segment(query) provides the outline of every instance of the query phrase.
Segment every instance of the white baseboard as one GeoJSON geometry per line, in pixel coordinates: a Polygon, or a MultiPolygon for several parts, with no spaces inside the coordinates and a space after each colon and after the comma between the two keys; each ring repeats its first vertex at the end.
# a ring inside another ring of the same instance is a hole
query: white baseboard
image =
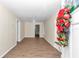
{"type": "Polygon", "coordinates": [[[45,39],[51,46],[55,48],[60,52],[62,52],[54,45],[56,44],[52,44],[46,39],[48,38],[44,37],[45,39]]]}
{"type": "Polygon", "coordinates": [[[56,47],[59,45],[55,44],[52,46],[55,48],[60,52],[61,52],[60,47],[56,47]]]}
{"type": "Polygon", "coordinates": [[[26,38],[35,38],[35,36],[23,36],[26,38]]]}
{"type": "Polygon", "coordinates": [[[0,58],[4,57],[5,55],[17,45],[17,43],[12,46],[0,56],[0,58]]]}
{"type": "Polygon", "coordinates": [[[20,42],[26,37],[21,38],[23,39],[18,40],[18,42],[20,42]]]}

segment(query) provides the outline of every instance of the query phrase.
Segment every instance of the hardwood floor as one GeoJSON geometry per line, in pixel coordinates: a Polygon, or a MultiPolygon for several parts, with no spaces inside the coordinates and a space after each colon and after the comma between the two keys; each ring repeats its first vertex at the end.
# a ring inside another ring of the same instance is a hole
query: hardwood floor
{"type": "Polygon", "coordinates": [[[4,56],[4,58],[60,58],[61,53],[59,52],[46,41],[44,39],[40,38],[41,39],[35,38],[25,38],[22,42],[18,43],[16,47],[10,51],[7,55],[4,56]]]}

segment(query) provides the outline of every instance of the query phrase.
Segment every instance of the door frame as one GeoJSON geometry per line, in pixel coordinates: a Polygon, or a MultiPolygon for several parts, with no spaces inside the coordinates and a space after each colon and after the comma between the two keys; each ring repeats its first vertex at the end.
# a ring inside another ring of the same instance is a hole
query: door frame
{"type": "Polygon", "coordinates": [[[19,42],[20,40],[20,20],[16,19],[16,41],[19,42]]]}

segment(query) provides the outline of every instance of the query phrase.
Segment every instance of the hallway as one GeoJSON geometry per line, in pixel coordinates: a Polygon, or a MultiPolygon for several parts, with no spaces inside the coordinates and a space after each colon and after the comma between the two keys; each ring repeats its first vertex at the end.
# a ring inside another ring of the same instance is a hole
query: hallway
{"type": "Polygon", "coordinates": [[[3,57],[6,58],[21,58],[19,57],[24,58],[34,58],[32,57],[37,58],[39,58],[37,57],[42,58],[60,58],[61,53],[59,52],[46,41],[44,40],[46,39],[39,38],[41,39],[35,38],[25,38],[21,41],[23,42],[18,43],[16,47],[11,50],[8,54],[3,57]]]}
{"type": "Polygon", "coordinates": [[[78,44],[79,40],[78,41],[79,37],[78,35],[79,33],[79,25],[76,24],[79,24],[78,18],[79,20],[79,7],[76,9],[71,13],[71,11],[74,7],[70,5],[75,3],[71,3],[74,0],[0,0],[0,58],[35,58],[64,58],[79,57],[79,51],[78,53],[79,48],[78,44]],[[67,3],[69,3],[70,7],[68,7],[67,3]],[[39,40],[37,37],[37,35],[40,38],[39,40]],[[77,26],[71,26],[75,24],[77,26]],[[69,27],[70,25],[70,30],[68,29],[69,27]],[[63,16],[60,15],[63,14],[63,16]],[[68,32],[67,34],[65,33],[68,32]],[[70,4],[69,2],[70,1],[70,4]],[[69,37],[66,37],[67,36],[69,37]]]}

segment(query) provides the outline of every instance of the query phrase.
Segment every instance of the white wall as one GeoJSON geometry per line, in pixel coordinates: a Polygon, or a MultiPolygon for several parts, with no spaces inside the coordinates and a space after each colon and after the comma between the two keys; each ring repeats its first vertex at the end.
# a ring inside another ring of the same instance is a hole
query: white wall
{"type": "Polygon", "coordinates": [[[53,46],[60,51],[59,48],[60,47],[56,44],[55,43],[57,34],[56,33],[56,20],[57,14],[60,8],[60,4],[61,6],[60,1],[56,1],[58,2],[56,3],[54,8],[52,8],[56,10],[52,13],[52,17],[46,21],[44,22],[45,32],[45,39],[53,46]]]}
{"type": "Polygon", "coordinates": [[[4,57],[2,56],[5,55],[12,47],[16,45],[16,18],[11,12],[7,10],[4,6],[0,5],[0,57],[4,57]]]}
{"type": "Polygon", "coordinates": [[[44,24],[45,28],[44,26],[45,30],[45,38],[52,46],[54,44],[55,36],[54,30],[55,32],[54,20],[53,21],[54,18],[47,20],[44,24]]]}
{"type": "Polygon", "coordinates": [[[71,54],[73,58],[79,58],[79,8],[77,8],[72,14],[72,24],[71,29],[72,33],[70,37],[71,37],[70,41],[71,40],[70,44],[71,43],[72,54],[71,54]]]}
{"type": "Polygon", "coordinates": [[[21,42],[24,38],[24,32],[25,34],[24,29],[24,22],[23,21],[19,19],[17,23],[19,23],[17,25],[18,29],[17,27],[18,31],[18,42],[21,42]]]}
{"type": "Polygon", "coordinates": [[[34,30],[33,26],[34,28],[33,22],[26,22],[24,23],[25,31],[25,37],[34,37],[34,30]]]}
{"type": "Polygon", "coordinates": [[[25,34],[24,29],[24,22],[22,20],[20,24],[21,24],[20,27],[21,25],[20,30],[20,35],[21,33],[20,39],[23,40],[24,38],[24,32],[25,34]]]}
{"type": "Polygon", "coordinates": [[[39,24],[40,26],[40,37],[44,37],[44,26],[42,22],[25,22],[25,37],[35,37],[35,24],[39,24]]]}

